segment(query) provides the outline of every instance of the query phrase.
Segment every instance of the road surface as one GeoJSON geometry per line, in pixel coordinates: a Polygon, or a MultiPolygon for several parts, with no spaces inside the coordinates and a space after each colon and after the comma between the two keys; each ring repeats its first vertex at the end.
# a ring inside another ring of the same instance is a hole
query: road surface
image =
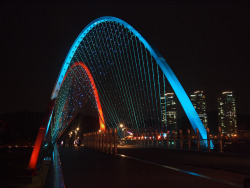
{"type": "Polygon", "coordinates": [[[243,187],[243,179],[249,176],[250,163],[248,158],[240,158],[233,156],[222,157],[216,154],[176,152],[157,149],[137,148],[119,148],[119,155],[115,156],[83,147],[73,148],[66,148],[59,148],[59,149],[65,186],[66,188],[89,187],[130,187],[144,187],[142,188],[151,187],[200,187],[204,188],[209,187],[243,187]],[[238,167],[233,170],[225,168],[229,164],[238,167]]]}

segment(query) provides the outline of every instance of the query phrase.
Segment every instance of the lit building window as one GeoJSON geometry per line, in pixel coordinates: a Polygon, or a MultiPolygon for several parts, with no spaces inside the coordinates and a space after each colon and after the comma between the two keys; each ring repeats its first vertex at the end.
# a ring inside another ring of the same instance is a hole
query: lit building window
{"type": "Polygon", "coordinates": [[[206,98],[203,91],[195,91],[194,93],[190,95],[190,99],[201,120],[203,124],[205,127],[206,129],[208,124],[207,118],[206,105],[206,98]]]}
{"type": "Polygon", "coordinates": [[[222,130],[223,134],[230,136],[231,136],[238,132],[237,127],[236,107],[235,103],[235,99],[233,96],[233,92],[231,91],[224,91],[226,92],[222,92],[221,96],[218,99],[218,109],[219,109],[218,113],[218,117],[219,125],[222,125],[222,130]]]}

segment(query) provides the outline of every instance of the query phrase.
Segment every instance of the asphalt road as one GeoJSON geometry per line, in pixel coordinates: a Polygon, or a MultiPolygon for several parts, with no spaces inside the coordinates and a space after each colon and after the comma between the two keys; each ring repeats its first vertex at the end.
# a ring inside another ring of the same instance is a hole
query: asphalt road
{"type": "Polygon", "coordinates": [[[244,178],[249,177],[250,167],[249,158],[245,157],[231,156],[224,156],[215,154],[178,152],[169,151],[157,149],[137,148],[119,148],[119,155],[115,156],[82,147],[77,148],[59,148],[59,151],[61,160],[65,186],[66,188],[91,187],[127,187],[137,187],[167,187],[171,188],[180,187],[200,187],[204,188],[209,187],[243,187],[243,182],[244,178]],[[230,168],[224,168],[231,164],[234,167],[239,167],[234,170],[230,170],[230,168]]]}

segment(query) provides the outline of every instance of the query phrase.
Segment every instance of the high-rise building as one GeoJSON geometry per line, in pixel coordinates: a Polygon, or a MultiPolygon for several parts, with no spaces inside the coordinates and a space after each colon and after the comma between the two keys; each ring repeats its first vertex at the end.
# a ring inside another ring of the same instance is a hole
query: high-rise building
{"type": "Polygon", "coordinates": [[[190,99],[193,105],[201,120],[205,128],[207,128],[208,122],[207,112],[206,103],[206,96],[205,96],[203,91],[195,91],[194,93],[190,95],[190,99]]]}
{"type": "Polygon", "coordinates": [[[237,125],[236,108],[235,99],[232,91],[224,91],[226,92],[222,92],[222,93],[218,99],[218,122],[222,129],[222,133],[223,135],[231,137],[237,135],[238,132],[237,125]]]}
{"type": "Polygon", "coordinates": [[[165,93],[164,97],[161,97],[162,116],[162,123],[165,128],[166,131],[173,131],[173,130],[177,131],[177,114],[176,103],[175,94],[173,93],[165,93]]]}
{"type": "Polygon", "coordinates": [[[166,106],[166,97],[164,96],[165,97],[161,97],[161,103],[162,117],[162,124],[164,128],[164,132],[166,129],[167,125],[167,121],[166,106]]]}

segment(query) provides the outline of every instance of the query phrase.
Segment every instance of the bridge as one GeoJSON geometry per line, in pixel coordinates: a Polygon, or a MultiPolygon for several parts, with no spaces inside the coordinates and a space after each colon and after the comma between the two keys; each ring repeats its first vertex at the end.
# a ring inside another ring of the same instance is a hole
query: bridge
{"type": "MultiPolygon", "coordinates": [[[[54,168],[50,168],[45,187],[95,187],[99,186],[124,187],[156,187],[169,185],[169,187],[242,187],[244,179],[247,173],[237,167],[236,172],[222,171],[223,167],[218,169],[214,161],[219,160],[224,168],[228,164],[228,160],[234,164],[239,164],[234,157],[221,157],[219,151],[222,152],[220,134],[218,140],[213,142],[210,138],[209,129],[206,130],[188,96],[172,70],[158,51],[149,44],[143,36],[130,25],[122,20],[114,17],[102,17],[93,21],[82,30],[69,51],[63,64],[51,96],[51,100],[49,104],[38,134],[30,160],[29,167],[35,174],[43,165],[44,161],[51,157],[54,168]],[[57,147],[63,134],[68,134],[68,128],[74,119],[83,109],[95,113],[99,121],[99,129],[82,135],[82,142],[79,146],[65,147],[57,147]],[[193,129],[175,131],[161,121],[166,114],[166,101],[161,105],[161,98],[168,90],[173,90],[177,97],[193,129]],[[204,159],[208,161],[206,165],[213,166],[213,169],[203,169],[204,159]],[[211,152],[218,144],[218,154],[211,152]],[[182,158],[188,158],[185,164],[181,163],[182,158]]],[[[250,165],[243,158],[239,166],[250,165]]]]}

